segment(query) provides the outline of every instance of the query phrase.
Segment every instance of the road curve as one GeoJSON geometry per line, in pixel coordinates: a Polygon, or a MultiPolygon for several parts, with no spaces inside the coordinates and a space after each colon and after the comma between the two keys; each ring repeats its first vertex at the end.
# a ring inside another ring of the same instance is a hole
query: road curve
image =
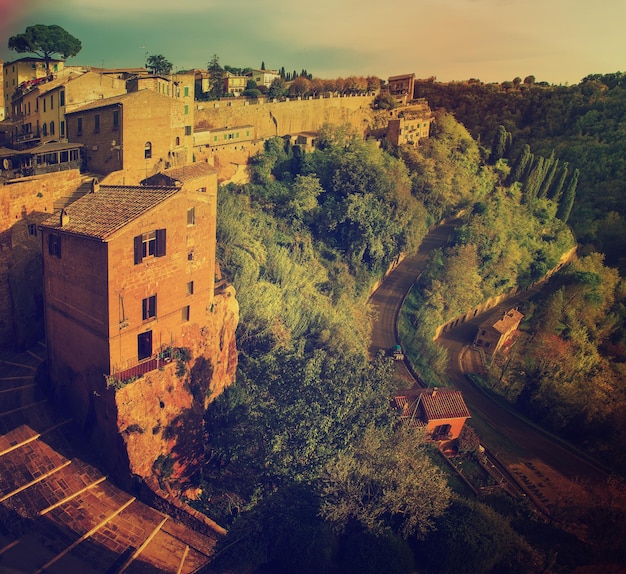
{"type": "MultiPolygon", "coordinates": [[[[473,338],[477,324],[486,318],[484,314],[447,333],[439,341],[448,349],[449,359],[447,374],[452,384],[463,392],[465,401],[472,415],[474,425],[480,435],[498,436],[491,444],[485,444],[507,465],[518,464],[527,459],[539,460],[567,477],[586,479],[595,483],[606,481],[607,473],[586,457],[561,440],[548,434],[479,390],[465,377],[460,358],[473,338]]],[[[425,237],[417,253],[404,259],[386,278],[370,298],[370,303],[375,312],[370,350],[370,356],[374,356],[380,349],[389,350],[396,342],[396,327],[398,314],[408,292],[425,267],[429,255],[432,250],[445,244],[458,221],[452,221],[435,228],[425,237]]],[[[493,308],[489,313],[498,313],[513,303],[509,301],[500,307],[493,308]]],[[[397,365],[406,372],[398,374],[407,378],[411,377],[407,370],[397,365]]]]}

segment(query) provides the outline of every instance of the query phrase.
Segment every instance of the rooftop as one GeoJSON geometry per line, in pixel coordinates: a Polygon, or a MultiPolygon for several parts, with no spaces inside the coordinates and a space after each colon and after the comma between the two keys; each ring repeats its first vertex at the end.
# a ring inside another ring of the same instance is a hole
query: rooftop
{"type": "Polygon", "coordinates": [[[59,214],[52,215],[42,223],[42,227],[61,230],[65,232],[105,240],[128,223],[168,199],[180,190],[176,187],[118,186],[102,186],[93,193],[89,193],[65,208],[65,213],[70,217],[61,224],[61,218],[59,214]]]}
{"type": "Polygon", "coordinates": [[[416,406],[419,407],[418,418],[424,422],[439,420],[461,418],[470,418],[470,413],[463,399],[461,391],[450,389],[419,389],[415,390],[399,391],[392,401],[395,408],[401,411],[401,417],[404,418],[412,417],[416,406]]]}
{"type": "Polygon", "coordinates": [[[507,333],[514,329],[516,329],[523,318],[525,316],[516,309],[512,309],[507,312],[496,322],[492,326],[495,330],[501,333],[507,333]]]}
{"type": "Polygon", "coordinates": [[[175,186],[177,181],[182,183],[216,173],[216,170],[206,162],[197,162],[190,164],[165,170],[155,175],[143,180],[142,184],[149,185],[154,181],[165,179],[171,181],[171,185],[175,186]]]}

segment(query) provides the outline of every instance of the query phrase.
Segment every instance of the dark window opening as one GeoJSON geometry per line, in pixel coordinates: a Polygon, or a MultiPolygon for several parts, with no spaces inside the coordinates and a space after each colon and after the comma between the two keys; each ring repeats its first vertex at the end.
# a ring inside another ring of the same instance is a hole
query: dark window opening
{"type": "Polygon", "coordinates": [[[187,212],[187,225],[195,225],[195,208],[189,208],[187,212]]]}
{"type": "Polygon", "coordinates": [[[134,263],[137,264],[141,263],[142,259],[148,257],[161,257],[166,255],[166,229],[157,229],[157,230],[139,235],[134,238],[134,263]]]}
{"type": "Polygon", "coordinates": [[[83,127],[83,119],[81,118],[77,118],[77,135],[82,135],[83,127]]]}
{"type": "Polygon", "coordinates": [[[152,331],[147,331],[147,332],[139,334],[137,339],[138,343],[138,360],[142,361],[141,360],[152,357],[152,331]]]}
{"type": "Polygon", "coordinates": [[[59,235],[51,234],[48,237],[49,255],[54,256],[60,259],[61,257],[61,238],[59,235]]]}
{"type": "Polygon", "coordinates": [[[31,236],[37,236],[37,228],[36,224],[28,224],[28,234],[31,236]]]}
{"type": "Polygon", "coordinates": [[[149,160],[152,156],[152,146],[151,142],[146,142],[144,148],[144,158],[149,160]]]}
{"type": "Polygon", "coordinates": [[[182,310],[182,318],[183,322],[188,322],[190,319],[190,306],[184,306],[182,310]]]}
{"type": "Polygon", "coordinates": [[[120,111],[116,110],[114,111],[113,112],[113,128],[115,129],[119,128],[119,112],[120,111]]]}
{"type": "Polygon", "coordinates": [[[156,299],[157,299],[155,294],[142,300],[142,319],[145,321],[156,317],[157,305],[156,299]]]}
{"type": "Polygon", "coordinates": [[[97,114],[94,117],[94,132],[99,132],[100,130],[100,116],[101,115],[97,114]]]}

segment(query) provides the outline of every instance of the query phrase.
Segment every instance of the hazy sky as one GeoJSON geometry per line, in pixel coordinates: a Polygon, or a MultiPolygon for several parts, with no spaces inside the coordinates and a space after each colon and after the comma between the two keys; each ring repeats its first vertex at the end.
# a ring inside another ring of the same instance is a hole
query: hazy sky
{"type": "Polygon", "coordinates": [[[268,69],[284,67],[288,71],[305,69],[316,77],[325,78],[352,75],[375,75],[380,77],[413,72],[420,78],[434,76],[443,81],[477,78],[485,82],[509,80],[533,74],[537,80],[553,83],[578,83],[586,74],[622,71],[626,68],[626,0],[199,0],[0,0],[0,57],[6,62],[23,56],[7,49],[8,38],[34,24],[58,24],[82,41],[83,50],[68,63],[110,67],[144,66],[147,54],[162,54],[173,63],[174,69],[205,68],[213,54],[218,54],[221,65],[259,67],[263,61],[268,69]]]}

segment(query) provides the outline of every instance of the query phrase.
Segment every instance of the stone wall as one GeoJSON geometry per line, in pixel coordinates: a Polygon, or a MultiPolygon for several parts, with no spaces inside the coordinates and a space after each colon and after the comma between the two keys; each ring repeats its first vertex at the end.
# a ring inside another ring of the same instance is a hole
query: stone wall
{"type": "Polygon", "coordinates": [[[55,202],[72,194],[82,184],[82,177],[77,169],[23,179],[0,187],[0,348],[23,350],[43,337],[41,241],[37,225],[54,211],[55,202]]]}

